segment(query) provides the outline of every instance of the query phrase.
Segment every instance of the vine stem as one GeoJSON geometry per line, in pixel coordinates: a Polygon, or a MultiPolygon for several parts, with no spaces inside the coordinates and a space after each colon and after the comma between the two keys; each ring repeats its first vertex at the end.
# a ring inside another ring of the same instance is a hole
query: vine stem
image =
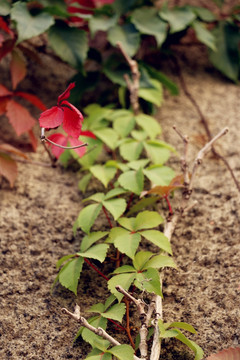
{"type": "Polygon", "coordinates": [[[84,258],[84,261],[91,267],[102,277],[107,281],[110,279],[107,277],[99,270],[86,258],[84,258]]]}
{"type": "Polygon", "coordinates": [[[113,226],[111,222],[110,218],[107,211],[105,207],[103,206],[102,208],[105,215],[109,224],[110,228],[114,227],[113,226]]]}

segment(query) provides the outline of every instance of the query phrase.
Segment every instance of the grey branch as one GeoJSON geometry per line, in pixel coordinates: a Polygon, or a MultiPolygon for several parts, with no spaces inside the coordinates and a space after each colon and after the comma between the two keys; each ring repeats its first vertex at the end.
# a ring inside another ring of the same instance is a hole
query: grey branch
{"type": "MultiPolygon", "coordinates": [[[[105,330],[100,327],[96,328],[90,324],[88,322],[80,313],[80,309],[79,305],[76,305],[75,308],[74,313],[73,313],[69,311],[65,308],[62,308],[62,312],[66,314],[72,318],[76,321],[82,326],[88,329],[97,335],[108,341],[114,346],[122,345],[118,341],[108,334],[105,330]]],[[[139,360],[141,359],[134,355],[134,360],[139,360]]]]}

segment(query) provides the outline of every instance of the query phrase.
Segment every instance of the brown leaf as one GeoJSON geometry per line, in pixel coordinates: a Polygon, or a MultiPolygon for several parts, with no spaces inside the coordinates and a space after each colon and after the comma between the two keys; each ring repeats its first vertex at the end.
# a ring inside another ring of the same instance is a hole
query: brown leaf
{"type": "Polygon", "coordinates": [[[16,48],[11,52],[12,58],[10,64],[10,69],[12,81],[13,90],[14,88],[15,90],[19,82],[25,78],[27,72],[26,67],[26,62],[21,52],[21,51],[16,48]]]}
{"type": "Polygon", "coordinates": [[[21,105],[15,101],[11,99],[7,104],[7,110],[6,114],[9,119],[9,120],[12,125],[18,136],[25,132],[29,131],[35,124],[35,120],[26,108],[21,105]]]}
{"type": "Polygon", "coordinates": [[[240,360],[240,348],[230,348],[220,351],[219,353],[210,355],[206,360],[240,360]]]}
{"type": "Polygon", "coordinates": [[[15,161],[8,155],[4,153],[0,153],[0,175],[4,176],[9,182],[11,187],[13,187],[17,176],[17,165],[15,161]]]}
{"type": "Polygon", "coordinates": [[[28,132],[32,147],[34,151],[35,153],[38,145],[38,140],[32,130],[29,130],[28,132]]]}
{"type": "Polygon", "coordinates": [[[21,157],[25,159],[28,159],[28,156],[21,151],[9,144],[5,143],[4,144],[0,144],[0,149],[1,151],[10,153],[21,157]]]}
{"type": "Polygon", "coordinates": [[[175,190],[179,188],[183,187],[184,179],[183,175],[179,175],[175,177],[174,177],[168,186],[156,186],[154,187],[150,190],[145,193],[148,194],[156,194],[160,196],[160,197],[169,196],[170,193],[175,190]]]}

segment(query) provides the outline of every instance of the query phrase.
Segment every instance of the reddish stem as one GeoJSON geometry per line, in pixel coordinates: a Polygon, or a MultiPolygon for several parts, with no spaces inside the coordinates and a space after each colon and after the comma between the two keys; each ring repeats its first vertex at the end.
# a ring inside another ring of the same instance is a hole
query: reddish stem
{"type": "Polygon", "coordinates": [[[105,215],[109,224],[110,228],[114,227],[113,226],[111,222],[110,218],[107,211],[105,207],[103,206],[102,208],[105,215]]]}
{"type": "Polygon", "coordinates": [[[117,323],[113,320],[108,318],[108,320],[114,324],[122,330],[126,331],[126,329],[122,326],[117,323]]]}
{"type": "Polygon", "coordinates": [[[125,329],[127,333],[129,339],[132,347],[134,348],[132,349],[135,349],[135,345],[131,335],[130,325],[129,308],[129,300],[125,298],[124,301],[126,305],[126,327],[125,329]]]}
{"type": "Polygon", "coordinates": [[[86,258],[84,258],[84,261],[91,267],[102,277],[107,281],[110,280],[99,270],[86,258]]]}
{"type": "Polygon", "coordinates": [[[133,199],[134,193],[131,193],[127,206],[126,211],[129,210],[130,207],[133,199]]]}
{"type": "Polygon", "coordinates": [[[173,211],[169,200],[167,195],[163,197],[165,198],[168,205],[170,215],[174,214],[173,213],[173,211]]]}

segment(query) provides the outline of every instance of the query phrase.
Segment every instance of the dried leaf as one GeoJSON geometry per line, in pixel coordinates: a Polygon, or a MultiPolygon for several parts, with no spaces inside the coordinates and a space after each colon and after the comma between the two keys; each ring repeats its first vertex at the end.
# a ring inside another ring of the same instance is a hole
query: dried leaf
{"type": "Polygon", "coordinates": [[[35,120],[32,116],[27,109],[18,103],[11,99],[12,100],[9,100],[6,107],[7,111],[6,115],[8,116],[9,120],[12,125],[18,136],[25,132],[29,131],[35,124],[35,120]]]}
{"type": "Polygon", "coordinates": [[[183,175],[179,175],[175,177],[174,177],[168,186],[156,186],[154,187],[150,190],[146,192],[143,192],[145,193],[141,195],[144,196],[148,194],[156,194],[160,196],[160,197],[167,196],[173,191],[179,188],[183,187],[184,179],[183,175]]]}
{"type": "Polygon", "coordinates": [[[206,358],[208,359],[205,360],[240,360],[240,348],[229,348],[221,351],[216,354],[213,354],[206,358]]]}
{"type": "Polygon", "coordinates": [[[32,129],[28,131],[28,133],[31,143],[32,147],[34,152],[36,152],[36,151],[38,144],[38,140],[34,133],[32,129]]]}
{"type": "Polygon", "coordinates": [[[10,69],[12,82],[13,89],[15,89],[20,81],[24,79],[26,75],[27,70],[26,69],[26,62],[21,52],[16,48],[12,50],[12,57],[10,65],[10,69]]]}
{"type": "Polygon", "coordinates": [[[0,175],[4,176],[9,182],[11,187],[13,187],[17,176],[17,165],[15,161],[8,155],[4,153],[0,153],[0,175]]]}
{"type": "Polygon", "coordinates": [[[25,159],[28,159],[28,156],[21,151],[9,144],[5,143],[4,144],[0,144],[0,151],[2,151],[10,153],[21,157],[25,159]]]}

